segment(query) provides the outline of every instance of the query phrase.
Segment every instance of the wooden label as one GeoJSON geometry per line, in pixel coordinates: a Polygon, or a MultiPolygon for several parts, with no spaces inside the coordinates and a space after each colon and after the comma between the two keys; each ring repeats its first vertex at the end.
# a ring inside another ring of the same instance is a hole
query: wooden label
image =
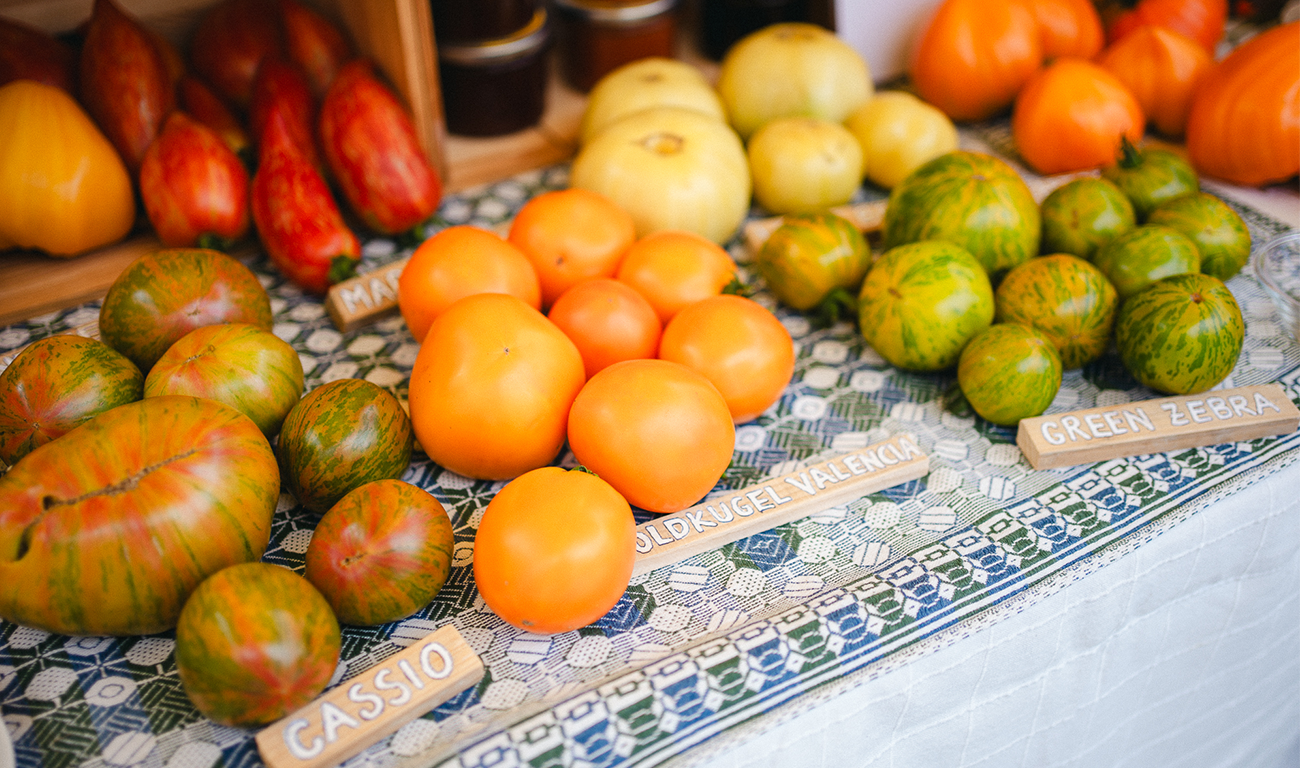
{"type": "Polygon", "coordinates": [[[897,435],[889,439],[810,467],[793,472],[671,514],[660,516],[637,527],[635,573],[640,574],[833,506],[926,475],[929,470],[929,458],[909,435],[897,435]]]}
{"type": "Polygon", "coordinates": [[[352,330],[398,309],[398,280],[409,259],[402,259],[386,265],[366,274],[357,276],[331,286],[325,300],[326,311],[337,328],[343,332],[352,330]]]}
{"type": "Polygon", "coordinates": [[[255,740],[263,760],[269,768],[320,768],[337,765],[480,680],[485,666],[452,625],[446,625],[352,679],[346,681],[304,707],[259,732],[255,740]]]}
{"type": "Polygon", "coordinates": [[[1225,390],[1157,399],[1030,418],[1020,421],[1016,442],[1034,469],[1054,468],[1094,462],[1120,457],[1162,452],[1291,433],[1300,425],[1300,412],[1277,382],[1225,390]]]}

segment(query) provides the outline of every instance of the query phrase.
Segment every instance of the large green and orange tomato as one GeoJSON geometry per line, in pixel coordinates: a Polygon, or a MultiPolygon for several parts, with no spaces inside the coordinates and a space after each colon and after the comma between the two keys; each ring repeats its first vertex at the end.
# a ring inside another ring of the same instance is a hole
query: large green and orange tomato
{"type": "Polygon", "coordinates": [[[787,215],[780,226],[767,238],[755,257],[755,267],[775,296],[786,305],[800,311],[806,311],[818,306],[837,288],[856,292],[871,264],[870,248],[862,234],[851,222],[833,213],[818,213],[787,215]]]}
{"type": "Polygon", "coordinates": [[[269,438],[277,434],[285,417],[301,397],[304,385],[302,365],[298,353],[287,343],[268,331],[246,323],[225,323],[197,328],[174,343],[152,368],[144,383],[144,396],[151,397],[167,394],[190,395],[218,400],[248,415],[269,438]]]}
{"type": "Polygon", "coordinates": [[[1115,287],[1122,301],[1162,278],[1177,274],[1199,273],[1201,266],[1201,254],[1195,243],[1178,230],[1162,225],[1149,224],[1139,226],[1121,235],[1098,249],[1093,262],[1115,287]]]}
{"type": "Polygon", "coordinates": [[[987,154],[958,150],[938,157],[917,168],[891,191],[884,221],[884,245],[886,249],[921,240],[945,240],[955,243],[975,256],[989,274],[996,274],[1038,255],[1041,230],[1041,210],[1024,180],[1004,161],[987,154]]]}
{"type": "Polygon", "coordinates": [[[997,322],[1024,324],[1040,331],[1055,345],[1065,369],[1078,368],[1102,355],[1108,347],[1118,304],[1118,293],[1098,268],[1083,259],[1066,254],[1055,254],[1030,260],[1007,273],[995,292],[997,322]]]}
{"type": "Polygon", "coordinates": [[[968,251],[947,241],[931,240],[898,246],[887,251],[873,267],[864,281],[859,296],[859,321],[861,332],[874,349],[893,365],[910,370],[933,371],[947,368],[956,363],[961,350],[968,340],[992,322],[995,307],[993,290],[985,269],[968,251]]]}
{"type": "Polygon", "coordinates": [[[128,359],[100,341],[73,335],[56,335],[36,341],[23,350],[0,375],[0,460],[12,465],[32,450],[51,441],[96,415],[117,406],[140,399],[144,379],[139,369],[128,359]]]}
{"type": "Polygon", "coordinates": [[[145,374],[172,344],[194,328],[219,323],[249,323],[268,330],[273,326],[269,297],[252,271],[233,258],[215,250],[178,248],[160,250],[141,257],[128,266],[111,285],[100,309],[99,326],[102,340],[131,359],[145,374]]]}
{"type": "Polygon", "coordinates": [[[341,644],[339,624],[324,597],[304,578],[282,566],[254,561],[223,569],[199,584],[185,604],[176,629],[176,664],[184,690],[197,709],[206,717],[223,725],[250,726],[270,723],[308,703],[327,686],[338,664],[341,644]]]}
{"type": "Polygon", "coordinates": [[[983,418],[996,424],[1009,426],[1044,412],[1056,396],[1062,380],[1062,365],[1053,342],[1039,331],[1024,325],[1000,323],[986,328],[970,340],[961,352],[957,369],[958,383],[969,404],[983,418]]]}
{"type": "Polygon", "coordinates": [[[1243,343],[1245,327],[1240,308],[1230,290],[1219,279],[1203,274],[1183,274],[1164,278],[1128,299],[1122,305],[1116,323],[1116,340],[1122,362],[1142,384],[1168,394],[1191,394],[1207,390],[1222,381],[1235,368],[1243,343]]]}
{"type": "Polygon", "coordinates": [[[572,631],[595,621],[613,608],[628,587],[635,560],[636,526],[629,504],[609,483],[583,469],[567,470],[556,467],[543,467],[524,473],[504,486],[489,503],[475,535],[474,580],[485,603],[505,621],[530,633],[547,634],[572,631]]]}
{"type": "Polygon", "coordinates": [[[307,550],[305,576],[324,595],[340,621],[347,624],[375,625],[406,618],[437,596],[449,574],[454,540],[451,522],[441,503],[426,490],[394,478],[364,484],[347,494],[324,515],[315,530],[307,550]]]}
{"type": "Polygon", "coordinates": [[[1235,275],[1247,263],[1251,250],[1251,236],[1242,218],[1221,199],[1206,192],[1198,192],[1169,201],[1154,209],[1147,220],[1149,224],[1168,226],[1183,233],[1197,246],[1201,256],[1201,271],[1225,281],[1235,275]]]}
{"type": "Polygon", "coordinates": [[[286,487],[306,509],[323,513],[355,488],[375,480],[399,478],[409,466],[414,440],[411,421],[395,396],[371,382],[349,378],[326,383],[312,390],[295,405],[284,419],[276,449],[286,487]]]}
{"type": "Polygon", "coordinates": [[[66,435],[29,453],[0,480],[0,619],[63,634],[132,635],[155,633],[173,627],[191,590],[206,577],[227,566],[259,559],[266,548],[279,491],[279,474],[269,442],[249,417],[213,400],[168,395],[125,404],[97,416],[66,435]]]}
{"type": "Polygon", "coordinates": [[[1048,194],[1041,203],[1042,229],[1040,251],[1044,254],[1068,254],[1091,260],[1099,247],[1136,226],[1136,219],[1132,203],[1124,193],[1110,181],[1097,177],[1083,177],[1069,181],[1048,194]]]}

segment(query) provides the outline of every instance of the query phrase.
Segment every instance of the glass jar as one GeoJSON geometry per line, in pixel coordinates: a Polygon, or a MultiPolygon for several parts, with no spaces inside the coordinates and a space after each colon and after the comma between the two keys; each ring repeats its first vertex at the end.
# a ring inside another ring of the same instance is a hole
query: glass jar
{"type": "Polygon", "coordinates": [[[721,60],[729,48],[740,39],[753,32],[775,23],[814,20],[810,16],[810,3],[806,0],[701,0],[699,32],[701,52],[710,59],[721,60]]]}
{"type": "Polygon", "coordinates": [[[625,63],[651,56],[673,57],[677,27],[677,0],[552,0],[557,13],[557,36],[561,71],[565,81],[584,94],[604,75],[625,63]]]}
{"type": "Polygon", "coordinates": [[[539,6],[526,26],[505,37],[461,44],[439,45],[438,50],[440,78],[447,129],[450,133],[469,136],[497,136],[515,132],[538,124],[545,107],[545,96],[549,70],[547,61],[551,32],[545,8],[539,6]]]}

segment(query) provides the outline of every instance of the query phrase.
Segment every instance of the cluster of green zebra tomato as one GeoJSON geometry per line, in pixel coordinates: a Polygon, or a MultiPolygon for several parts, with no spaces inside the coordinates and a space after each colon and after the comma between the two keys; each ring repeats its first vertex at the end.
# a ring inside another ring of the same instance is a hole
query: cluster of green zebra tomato
{"type": "Polygon", "coordinates": [[[1008,425],[1044,412],[1056,396],[1065,370],[1084,367],[1116,347],[1124,365],[1139,383],[1168,394],[1200,392],[1222,381],[1234,367],[1244,339],[1244,320],[1226,281],[1244,265],[1250,254],[1250,237],[1240,216],[1219,198],[1200,190],[1197,176],[1184,159],[1169,150],[1124,147],[1121,160],[1096,175],[1081,176],[1057,188],[1039,204],[1015,169],[993,156],[958,149],[919,167],[892,189],[884,217],[881,256],[872,263],[870,253],[833,214],[789,217],[759,252],[755,265],[779,300],[799,310],[844,308],[855,290],[857,319],[864,338],[892,366],[918,372],[956,369],[959,388],[974,411],[995,424],[1008,425]]]}

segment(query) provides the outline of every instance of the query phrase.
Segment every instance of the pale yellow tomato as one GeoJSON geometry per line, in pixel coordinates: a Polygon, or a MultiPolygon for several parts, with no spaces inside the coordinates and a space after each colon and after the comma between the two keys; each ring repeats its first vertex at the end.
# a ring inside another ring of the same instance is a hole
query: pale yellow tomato
{"type": "Polygon", "coordinates": [[[585,144],[604,127],[634,112],[658,106],[675,106],[690,109],[725,122],[726,116],[720,97],[699,69],[682,61],[661,57],[646,57],[621,66],[602,77],[589,93],[580,129],[580,143],[585,144]]]}
{"type": "Polygon", "coordinates": [[[845,127],[857,137],[863,151],[866,178],[883,188],[892,188],[916,168],[935,157],[958,149],[958,135],[955,125],[943,112],[909,93],[898,91],[879,92],[856,110],[845,120],[845,127]]]}
{"type": "Polygon", "coordinates": [[[788,117],[769,121],[752,136],[747,148],[755,198],[760,205],[775,214],[818,212],[848,202],[860,185],[863,175],[863,151],[854,134],[838,123],[818,118],[788,117]]]}

